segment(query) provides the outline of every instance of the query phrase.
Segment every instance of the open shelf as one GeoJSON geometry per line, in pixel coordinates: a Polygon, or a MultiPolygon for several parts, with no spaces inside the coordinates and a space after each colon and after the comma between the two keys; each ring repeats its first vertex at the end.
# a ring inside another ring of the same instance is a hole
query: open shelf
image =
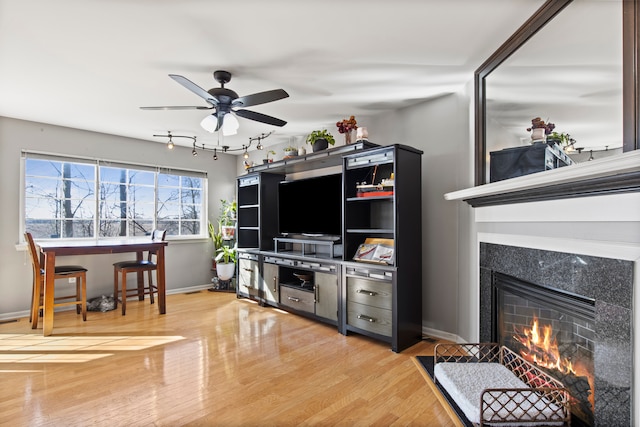
{"type": "Polygon", "coordinates": [[[341,165],[343,155],[378,146],[379,145],[366,141],[357,141],[356,143],[332,148],[316,152],[309,153],[305,155],[255,166],[248,168],[248,173],[261,172],[295,173],[309,170],[341,165]]]}

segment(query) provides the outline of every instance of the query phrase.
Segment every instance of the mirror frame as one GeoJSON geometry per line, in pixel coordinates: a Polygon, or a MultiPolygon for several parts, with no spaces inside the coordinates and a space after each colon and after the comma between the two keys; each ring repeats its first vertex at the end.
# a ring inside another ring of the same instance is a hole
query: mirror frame
{"type": "MultiPolygon", "coordinates": [[[[475,133],[475,186],[486,184],[487,161],[486,126],[486,95],[485,78],[503,62],[515,52],[546,24],[569,5],[574,0],[547,0],[526,22],[477,69],[474,75],[475,133]]],[[[640,7],[637,0],[621,0],[623,4],[623,77],[623,152],[640,149],[639,90],[639,59],[640,37],[638,25],[640,18],[640,7]]],[[[621,180],[612,176],[610,184],[612,190],[616,189],[621,180]]],[[[574,197],[568,189],[566,194],[555,196],[574,197]]]]}

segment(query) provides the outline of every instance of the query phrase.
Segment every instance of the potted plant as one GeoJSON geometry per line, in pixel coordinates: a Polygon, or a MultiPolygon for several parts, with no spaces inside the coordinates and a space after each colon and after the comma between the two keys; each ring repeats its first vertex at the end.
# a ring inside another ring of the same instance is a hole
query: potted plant
{"type": "Polygon", "coordinates": [[[235,265],[237,258],[237,249],[236,244],[232,247],[225,245],[223,245],[217,249],[216,262],[216,269],[217,275],[220,280],[227,281],[231,279],[234,275],[235,271],[235,265]]]}
{"type": "Polygon", "coordinates": [[[537,117],[531,120],[532,125],[526,129],[531,132],[531,136],[532,142],[543,141],[546,139],[547,135],[551,134],[556,125],[550,122],[546,122],[539,117],[537,117]]]}
{"type": "Polygon", "coordinates": [[[547,137],[547,143],[555,143],[560,146],[568,146],[576,143],[576,141],[567,133],[560,133],[555,131],[550,133],[547,137]]]}
{"type": "Polygon", "coordinates": [[[316,130],[311,132],[307,137],[306,141],[312,146],[313,152],[319,151],[328,148],[328,145],[335,145],[335,140],[331,133],[330,133],[325,129],[321,130],[316,130]]]}
{"type": "Polygon", "coordinates": [[[234,200],[230,202],[224,199],[221,199],[221,204],[219,221],[220,231],[222,235],[223,240],[230,240],[234,238],[235,234],[235,222],[237,211],[237,202],[234,200]]]}
{"type": "Polygon", "coordinates": [[[273,159],[268,156],[277,154],[274,152],[276,151],[270,150],[266,152],[266,158],[262,160],[264,164],[273,162],[273,159]]]}
{"type": "Polygon", "coordinates": [[[292,146],[288,146],[283,149],[284,153],[284,157],[285,159],[287,158],[296,157],[298,152],[298,151],[297,147],[292,146]]]}

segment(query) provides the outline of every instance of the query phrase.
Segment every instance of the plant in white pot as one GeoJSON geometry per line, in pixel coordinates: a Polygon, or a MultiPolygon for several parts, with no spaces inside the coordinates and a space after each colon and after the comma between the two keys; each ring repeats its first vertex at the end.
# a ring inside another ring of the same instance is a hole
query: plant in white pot
{"type": "Polygon", "coordinates": [[[284,157],[285,159],[293,157],[296,157],[298,153],[298,148],[291,145],[284,148],[283,149],[284,153],[284,157]]]}
{"type": "Polygon", "coordinates": [[[234,275],[235,271],[235,265],[237,258],[237,249],[236,244],[232,247],[224,245],[217,249],[216,264],[216,269],[217,275],[220,280],[227,281],[231,279],[234,275]]]}

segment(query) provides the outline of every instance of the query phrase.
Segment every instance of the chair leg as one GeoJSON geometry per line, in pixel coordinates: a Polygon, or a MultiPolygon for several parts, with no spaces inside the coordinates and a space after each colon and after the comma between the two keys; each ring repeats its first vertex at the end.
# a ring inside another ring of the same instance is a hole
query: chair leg
{"type": "Polygon", "coordinates": [[[122,294],[121,307],[123,317],[126,313],[126,308],[127,290],[126,279],[127,273],[126,269],[122,269],[122,279],[121,296],[122,294]]]}
{"type": "Polygon", "coordinates": [[[116,309],[118,304],[119,292],[119,273],[118,269],[114,266],[114,293],[113,291],[114,299],[114,309],[116,309]]]}
{"type": "Polygon", "coordinates": [[[144,273],[145,272],[141,271],[136,273],[137,293],[139,302],[140,301],[144,301],[144,273]]]}
{"type": "Polygon", "coordinates": [[[79,301],[76,305],[76,312],[77,314],[81,314],[82,310],[82,306],[81,302],[82,296],[81,287],[82,285],[80,277],[76,277],[76,301],[79,301]]]}
{"type": "Polygon", "coordinates": [[[80,280],[82,281],[81,290],[81,311],[83,319],[83,321],[87,321],[87,311],[86,284],[86,273],[82,273],[80,280]]]}
{"type": "Polygon", "coordinates": [[[150,299],[150,303],[153,304],[154,304],[154,298],[153,277],[152,272],[150,269],[148,272],[148,282],[150,299]]]}
{"type": "Polygon", "coordinates": [[[31,313],[31,319],[32,329],[37,329],[40,308],[42,296],[42,285],[41,281],[36,280],[33,291],[33,295],[31,313]]]}

